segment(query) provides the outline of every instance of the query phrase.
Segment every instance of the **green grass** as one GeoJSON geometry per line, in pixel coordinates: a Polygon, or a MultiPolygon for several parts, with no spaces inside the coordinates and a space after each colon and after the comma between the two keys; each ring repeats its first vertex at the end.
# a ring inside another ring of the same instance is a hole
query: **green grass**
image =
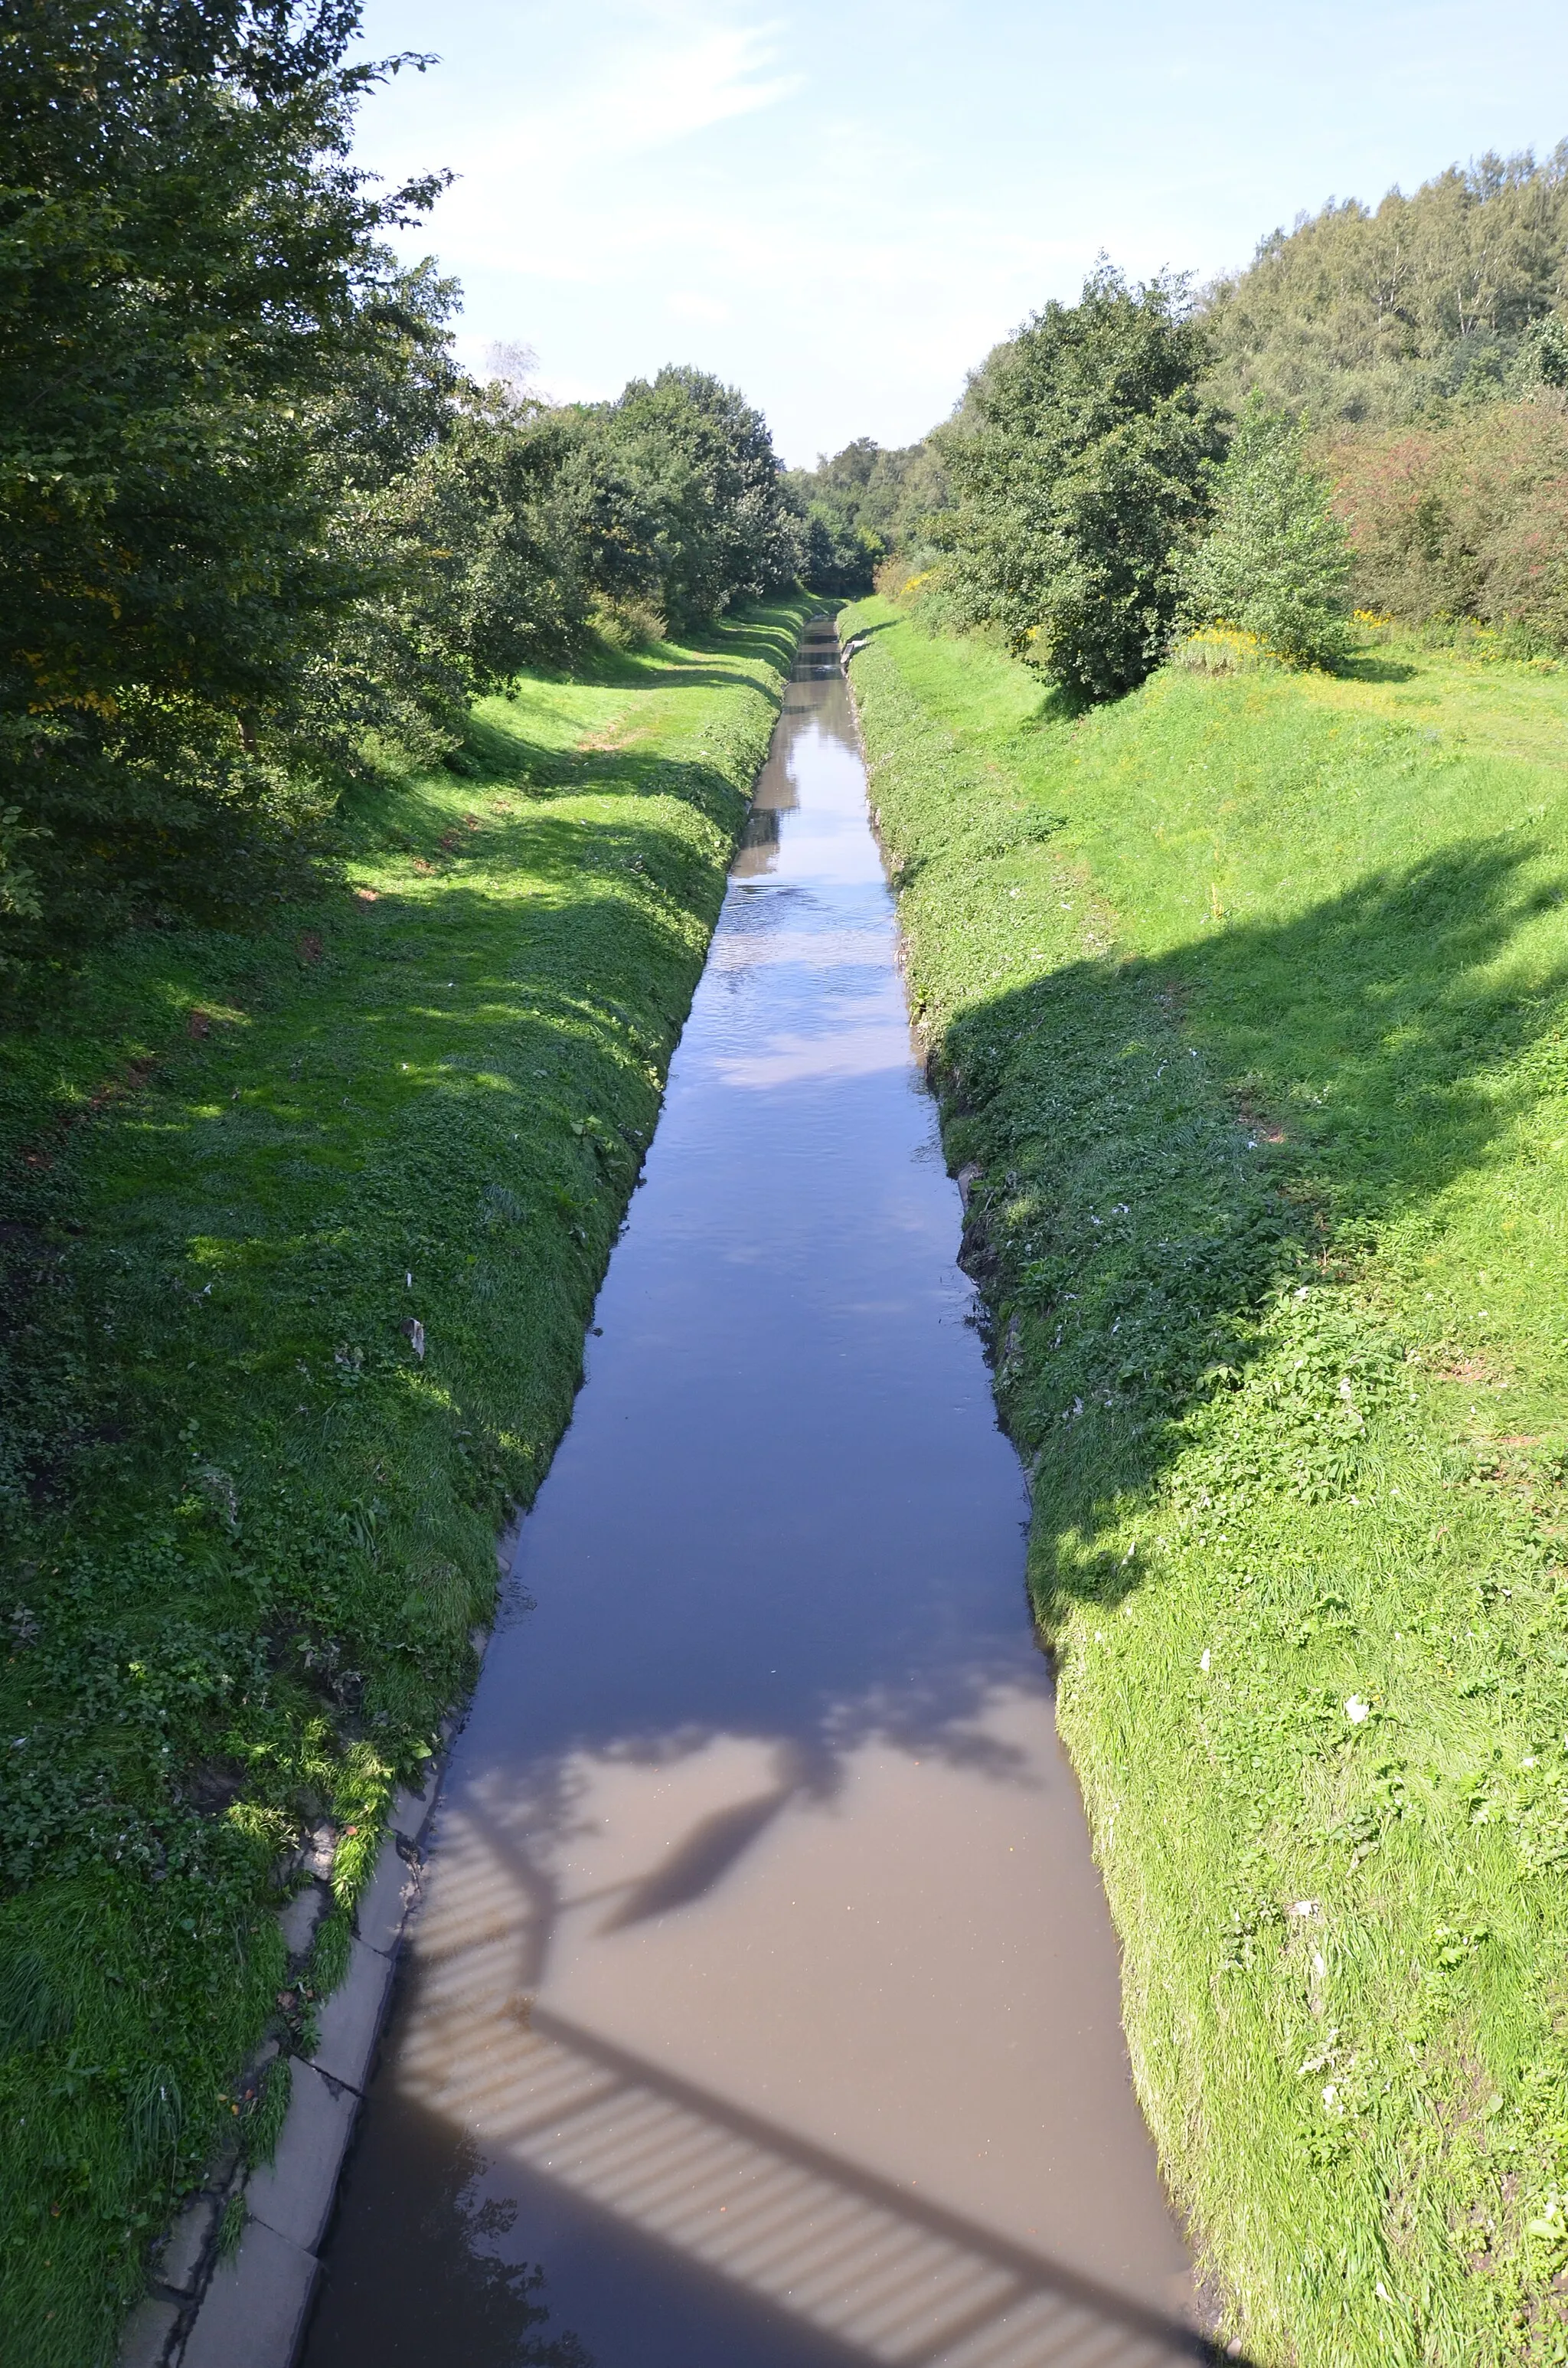
{"type": "Polygon", "coordinates": [[[8,2368],[82,2368],[111,2358],[119,2312],[140,2289],[147,2244],[223,2130],[265,2153],[282,2098],[238,2080],[278,2006],[277,1879],[304,1824],[326,1814],[343,1829],[335,1877],[346,1903],[372,1861],[390,1786],[416,1765],[474,1670],[469,1631],[492,1609],[497,1522],[532,1497],[570,1411],[592,1300],[653,1125],[666,1062],[701,966],[732,848],[807,602],[794,600],[723,625],[698,647],[605,661],[588,679],[530,679],[476,712],[460,776],[392,780],[358,791],[341,817],[340,877],[248,936],[141,932],[13,1024],[0,1090],[6,1588],[0,1697],[0,2350],[8,2368]]]}
{"type": "Polygon", "coordinates": [[[914,992],[937,1050],[950,1161],[978,1163],[967,1243],[994,1318],[999,1402],[1034,1474],[1031,1581],[1123,1951],[1125,2010],[1138,2085],[1169,2178],[1248,2352],[1267,2363],[1547,2362],[1568,2357],[1568,677],[1391,643],[1339,680],[1267,673],[1207,680],[1168,670],[1117,708],[1065,718],[1028,674],[981,644],[923,635],[881,601],[840,620],[874,634],[853,669],[882,827],[898,865],[914,992]]]}

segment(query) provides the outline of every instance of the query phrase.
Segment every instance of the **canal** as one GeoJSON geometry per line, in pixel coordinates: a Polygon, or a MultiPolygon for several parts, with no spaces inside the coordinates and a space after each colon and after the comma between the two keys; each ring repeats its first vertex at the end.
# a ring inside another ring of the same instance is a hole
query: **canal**
{"type": "Polygon", "coordinates": [[[1024,1596],[1025,1483],[994,1414],[969,1286],[955,1264],[961,1216],[909,1032],[892,901],[867,814],[865,774],[831,627],[803,643],[638,1193],[602,1290],[575,1416],[528,1520],[472,1710],[449,1764],[420,1914],[326,2252],[306,2368],[1062,2368],[1192,2357],[1191,2275],[1133,2096],[1119,2014],[1117,1953],[1024,1596]]]}

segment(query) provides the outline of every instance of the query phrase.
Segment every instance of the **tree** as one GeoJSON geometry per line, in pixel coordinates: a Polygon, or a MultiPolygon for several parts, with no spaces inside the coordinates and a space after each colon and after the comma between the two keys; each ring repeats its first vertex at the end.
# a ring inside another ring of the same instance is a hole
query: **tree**
{"type": "Polygon", "coordinates": [[[594,598],[663,599],[692,625],[795,575],[802,544],[763,418],[734,391],[695,370],[667,370],[606,406],[551,411],[530,390],[527,354],[507,347],[488,387],[472,384],[450,352],[457,290],[429,266],[402,270],[381,234],[419,216],[440,176],[381,195],[347,161],[356,104],[369,85],[401,63],[347,65],[358,0],[18,0],[0,20],[0,102],[9,134],[0,186],[0,962],[89,939],[130,916],[246,913],[303,846],[301,826],[335,793],[337,770],[373,757],[372,734],[429,759],[455,747],[471,700],[528,664],[565,662],[583,640],[594,598]]]}
{"type": "Polygon", "coordinates": [[[295,758],[357,763],[367,731],[429,760],[449,752],[461,738],[472,698],[502,686],[525,665],[564,663],[582,641],[588,611],[590,533],[568,482],[578,448],[571,414],[553,410],[499,379],[480,389],[451,360],[449,326],[458,291],[427,264],[390,280],[381,308],[398,336],[358,361],[322,416],[318,443],[332,488],[326,529],[332,549],[360,587],[312,662],[297,708],[278,719],[295,758]]]}
{"type": "Polygon", "coordinates": [[[345,162],[355,101],[385,67],[343,63],[358,17],[351,0],[14,0],[0,35],[0,109],[7,127],[0,220],[0,801],[47,837],[47,912],[87,925],[170,885],[204,834],[277,794],[277,780],[255,760],[258,730],[294,704],[312,652],[363,587],[353,555],[328,530],[334,487],[316,442],[321,413],[347,374],[402,332],[389,312],[378,233],[419,213],[436,189],[431,179],[380,196],[345,162]]]}
{"type": "Polygon", "coordinates": [[[1469,168],[1451,166],[1408,197],[1392,188],[1374,209],[1354,199],[1333,203],[1262,240],[1250,268],[1207,290],[1203,304],[1216,341],[1215,392],[1234,407],[1257,390],[1271,407],[1308,414],[1317,422],[1404,423],[1524,388],[1540,350],[1532,333],[1568,300],[1568,142],[1546,157],[1485,155],[1469,168]]]}
{"type": "Polygon", "coordinates": [[[812,589],[848,597],[870,590],[880,563],[895,552],[904,557],[924,540],[927,514],[942,507],[946,493],[941,471],[928,442],[904,448],[881,448],[869,438],[858,438],[830,458],[820,454],[815,469],[788,472],[786,484],[804,520],[806,540],[804,580],[812,589]]]}
{"type": "Polygon", "coordinates": [[[1136,288],[1104,263],[1085,283],[1079,305],[1049,304],[974,375],[958,417],[933,438],[949,478],[952,507],[934,519],[933,536],[949,556],[945,578],[959,620],[998,627],[1014,654],[1028,656],[1065,688],[1091,698],[1116,695],[1141,681],[1166,643],[1175,603],[1171,550],[1204,514],[1208,467],[1221,450],[1218,415],[1199,399],[1196,383],[1210,357],[1207,333],[1192,314],[1185,281],[1166,277],[1136,288]]]}
{"type": "Polygon", "coordinates": [[[1348,597],[1352,557],[1344,524],[1333,509],[1331,483],[1307,461],[1301,427],[1254,397],[1243,411],[1225,463],[1215,472],[1212,525],[1179,563],[1178,626],[1188,631],[1221,620],[1256,635],[1271,652],[1290,665],[1332,667],[1349,651],[1348,597]]]}
{"type": "Polygon", "coordinates": [[[634,381],[599,415],[613,466],[657,518],[655,554],[663,601],[672,622],[688,625],[709,620],[742,598],[757,597],[794,579],[803,556],[799,529],[784,495],[780,471],[765,419],[736,390],[695,369],[667,367],[651,381],[634,381]]]}

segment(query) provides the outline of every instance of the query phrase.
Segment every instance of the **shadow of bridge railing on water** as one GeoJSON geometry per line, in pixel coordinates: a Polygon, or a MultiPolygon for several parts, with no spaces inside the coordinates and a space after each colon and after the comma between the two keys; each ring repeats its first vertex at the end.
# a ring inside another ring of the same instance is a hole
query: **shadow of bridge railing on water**
{"type": "MultiPolygon", "coordinates": [[[[515,1854],[486,1816],[458,1816],[443,1838],[443,1893],[419,1951],[422,2007],[396,2065],[397,2086],[407,2101],[472,2136],[506,2183],[508,2166],[620,2231],[797,2324],[810,2357],[880,2368],[1153,2368],[1219,2358],[1211,2343],[1176,2317],[1150,2310],[1044,2256],[977,2226],[585,2028],[531,1998],[517,1978],[540,1968],[518,1963],[515,1854]]],[[[543,1897],[535,1896],[542,1925],[554,1920],[543,1897]]]]}

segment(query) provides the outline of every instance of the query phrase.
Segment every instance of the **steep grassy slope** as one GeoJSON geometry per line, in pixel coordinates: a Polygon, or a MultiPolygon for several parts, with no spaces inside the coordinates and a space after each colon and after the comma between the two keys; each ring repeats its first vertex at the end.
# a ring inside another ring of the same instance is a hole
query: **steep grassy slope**
{"type": "Polygon", "coordinates": [[[531,1498],[569,1413],[594,1293],[653,1123],[666,1061],[699,974],[747,791],[766,749],[805,601],[730,623],[697,648],[606,662],[597,679],[526,681],[474,718],[467,771],[368,791],[346,820],[346,878],[258,937],[142,935],[6,1040],[0,1128],[4,1208],[7,1658],[0,1667],[0,2352],[9,2368],[81,2368],[109,2356],[119,2306],[140,2287],[143,2246],[227,2121],[261,2144],[278,2100],[231,2085],[268,2021],[308,2046],[310,1999],[283,1999],[273,1875],[306,1822],[327,1816],[341,1832],[335,1878],[346,1899],[373,1859],[384,1800],[472,1674],[470,1625],[491,1607],[497,1520],[531,1498]]]}
{"type": "Polygon", "coordinates": [[[1035,1473],[1032,1582],[1124,1952],[1126,2011],[1139,2084],[1173,2185],[1192,2215],[1246,2349],[1270,2363],[1548,2361],[1568,2354],[1568,677],[1384,648],[1351,680],[1164,674],[1131,700],[1074,723],[1056,714],[1026,673],[979,645],[926,637],[876,601],[841,620],[872,637],[852,666],[883,830],[900,871],[914,990],[937,1050],[951,1161],[976,1164],[968,1247],[995,1315],[999,1398],[1035,1473]]]}

